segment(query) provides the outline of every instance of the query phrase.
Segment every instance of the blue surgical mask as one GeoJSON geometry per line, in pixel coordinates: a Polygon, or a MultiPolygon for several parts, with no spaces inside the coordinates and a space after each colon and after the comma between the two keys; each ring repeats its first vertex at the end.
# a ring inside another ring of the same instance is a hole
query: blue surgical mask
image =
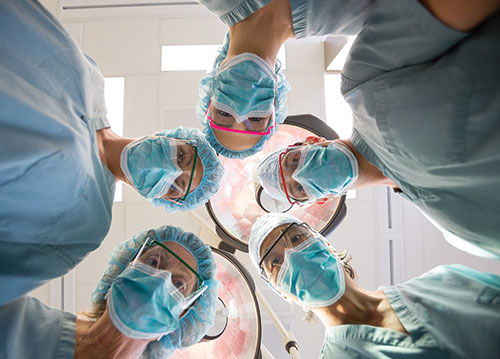
{"type": "Polygon", "coordinates": [[[276,75],[269,65],[257,55],[250,53],[243,53],[231,59],[221,66],[215,77],[215,81],[214,92],[212,96],[212,104],[218,109],[229,113],[238,123],[249,117],[265,117],[273,114],[276,80],[276,75]]]}
{"type": "Polygon", "coordinates": [[[348,149],[341,145],[334,142],[325,147],[314,144],[303,149],[296,171],[291,176],[303,186],[305,192],[310,199],[316,199],[331,195],[339,196],[345,193],[352,185],[356,180],[358,176],[358,163],[356,157],[348,149]]]}
{"type": "Polygon", "coordinates": [[[179,318],[184,306],[184,297],[175,287],[171,279],[171,273],[167,271],[154,269],[147,265],[139,263],[125,269],[112,284],[108,302],[110,316],[114,326],[125,336],[136,339],[151,339],[160,337],[177,329],[179,324],[179,318]]]}
{"type": "Polygon", "coordinates": [[[326,244],[319,238],[313,237],[295,248],[285,250],[283,265],[279,271],[276,283],[277,287],[283,291],[298,298],[301,303],[308,307],[324,307],[333,304],[341,298],[345,290],[345,280],[343,271],[343,267],[338,257],[330,252],[326,244]]]}
{"type": "Polygon", "coordinates": [[[127,145],[122,151],[120,161],[121,167],[127,179],[144,198],[159,198],[165,195],[178,177],[183,173],[177,164],[177,147],[174,139],[166,137],[144,137],[127,145]]]}

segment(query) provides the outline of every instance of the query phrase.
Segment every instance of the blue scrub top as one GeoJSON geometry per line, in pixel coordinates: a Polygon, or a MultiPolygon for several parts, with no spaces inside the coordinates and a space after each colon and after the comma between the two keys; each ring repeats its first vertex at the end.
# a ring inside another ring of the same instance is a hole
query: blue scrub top
{"type": "Polygon", "coordinates": [[[500,191],[500,14],[494,15],[471,33],[461,33],[448,28],[435,18],[417,1],[376,1],[372,13],[354,43],[342,73],[342,94],[353,110],[353,126],[352,143],[363,156],[402,189],[402,196],[411,201],[445,233],[445,239],[454,238],[469,246],[466,250],[485,256],[500,258],[500,223],[499,219],[500,191]]]}
{"type": "MultiPolygon", "coordinates": [[[[333,0],[329,1],[319,0],[290,0],[290,4],[292,12],[293,28],[294,34],[296,38],[303,38],[311,36],[334,35],[356,35],[360,30],[369,13],[374,0],[353,0],[347,1],[333,0]]],[[[218,16],[220,20],[229,26],[231,26],[243,20],[259,9],[271,2],[271,0],[199,0],[199,3],[218,16]]]]}
{"type": "Polygon", "coordinates": [[[0,307],[0,323],[2,323],[2,330],[0,330],[0,359],[73,359],[76,335],[76,316],[72,314],[48,307],[35,298],[24,296],[0,307]]]}
{"type": "Polygon", "coordinates": [[[409,335],[388,329],[366,325],[341,325],[328,328],[325,335],[325,340],[321,353],[321,359],[365,358],[370,359],[423,358],[427,359],[456,358],[468,359],[475,358],[493,359],[500,358],[500,276],[476,271],[461,265],[438,266],[421,276],[400,285],[382,288],[396,314],[409,335]]]}
{"type": "Polygon", "coordinates": [[[104,80],[96,64],[83,54],[58,21],[35,1],[0,1],[0,68],[0,305],[10,301],[51,279],[65,274],[77,264],[91,251],[97,248],[109,230],[116,179],[100,160],[96,140],[96,130],[108,127],[104,97],[104,80]]]}

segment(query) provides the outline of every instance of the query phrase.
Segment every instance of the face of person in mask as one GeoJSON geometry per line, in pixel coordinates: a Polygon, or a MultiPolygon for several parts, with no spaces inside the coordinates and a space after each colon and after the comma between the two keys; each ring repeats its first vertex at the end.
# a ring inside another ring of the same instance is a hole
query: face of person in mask
{"type": "Polygon", "coordinates": [[[288,223],[277,227],[268,234],[262,243],[260,249],[260,261],[259,266],[263,275],[269,283],[283,298],[291,300],[297,304],[310,308],[317,307],[324,307],[335,303],[343,294],[345,290],[343,267],[333,248],[323,237],[312,230],[306,224],[288,223]]]}
{"type": "Polygon", "coordinates": [[[356,158],[347,147],[336,141],[329,141],[316,137],[310,137],[303,142],[299,142],[290,146],[279,155],[280,186],[290,203],[304,203],[313,200],[317,200],[332,195],[339,196],[345,193],[358,178],[358,164],[356,158]]]}
{"type": "Polygon", "coordinates": [[[198,268],[196,261],[191,253],[181,245],[173,241],[160,242],[153,240],[147,240],[137,255],[128,266],[117,278],[112,285],[108,303],[108,307],[113,324],[125,336],[136,339],[151,339],[171,332],[178,328],[180,319],[206,289],[203,281],[197,272],[198,268]]]}
{"type": "Polygon", "coordinates": [[[122,151],[120,164],[128,183],[134,187],[144,198],[161,198],[173,201],[181,200],[196,189],[201,183],[203,176],[203,167],[201,159],[197,154],[197,148],[188,141],[162,136],[149,136],[137,140],[127,145],[122,151]]]}
{"type": "Polygon", "coordinates": [[[258,56],[252,53],[244,53],[224,60],[214,78],[214,87],[205,116],[205,124],[214,135],[219,144],[230,150],[243,151],[254,147],[264,136],[268,137],[275,132],[275,117],[274,113],[276,85],[276,75],[270,65],[258,56]]]}

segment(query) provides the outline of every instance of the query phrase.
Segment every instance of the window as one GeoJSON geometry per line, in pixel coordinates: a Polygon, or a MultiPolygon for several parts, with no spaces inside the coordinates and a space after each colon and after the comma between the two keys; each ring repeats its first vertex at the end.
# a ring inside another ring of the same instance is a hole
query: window
{"type": "Polygon", "coordinates": [[[161,71],[172,71],[207,70],[211,69],[215,58],[217,56],[220,45],[176,45],[172,46],[162,46],[161,71]]]}
{"type": "Polygon", "coordinates": [[[342,70],[348,54],[350,50],[355,39],[355,37],[349,37],[347,41],[342,48],[331,62],[327,67],[328,72],[329,71],[340,71],[342,70]]]}
{"type": "MultiPolygon", "coordinates": [[[[107,110],[107,117],[113,131],[118,135],[123,136],[123,121],[124,99],[124,77],[112,77],[110,78],[105,78],[105,99],[107,110]]],[[[114,201],[117,202],[122,202],[122,182],[117,183],[114,201]]]]}
{"type": "MultiPolygon", "coordinates": [[[[221,45],[174,45],[162,46],[161,71],[191,71],[202,70],[207,71],[212,69],[213,63],[218,53],[218,51],[221,45]]],[[[283,46],[279,49],[278,57],[282,64],[282,69],[286,69],[286,64],[285,47],[283,46]]]]}

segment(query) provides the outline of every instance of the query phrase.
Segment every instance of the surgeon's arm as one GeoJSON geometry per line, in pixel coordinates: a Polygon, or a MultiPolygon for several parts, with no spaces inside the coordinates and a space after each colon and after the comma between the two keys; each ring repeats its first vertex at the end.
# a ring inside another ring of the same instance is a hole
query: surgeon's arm
{"type": "Polygon", "coordinates": [[[423,6],[442,22],[446,25],[456,30],[465,32],[470,31],[495,12],[500,8],[500,0],[420,0],[423,6]]]}
{"type": "Polygon", "coordinates": [[[75,325],[76,317],[72,314],[48,307],[35,298],[28,296],[24,296],[0,307],[0,321],[1,325],[0,336],[0,358],[8,359],[31,358],[43,359],[64,358],[73,358],[75,342],[76,329],[75,325]]]}

